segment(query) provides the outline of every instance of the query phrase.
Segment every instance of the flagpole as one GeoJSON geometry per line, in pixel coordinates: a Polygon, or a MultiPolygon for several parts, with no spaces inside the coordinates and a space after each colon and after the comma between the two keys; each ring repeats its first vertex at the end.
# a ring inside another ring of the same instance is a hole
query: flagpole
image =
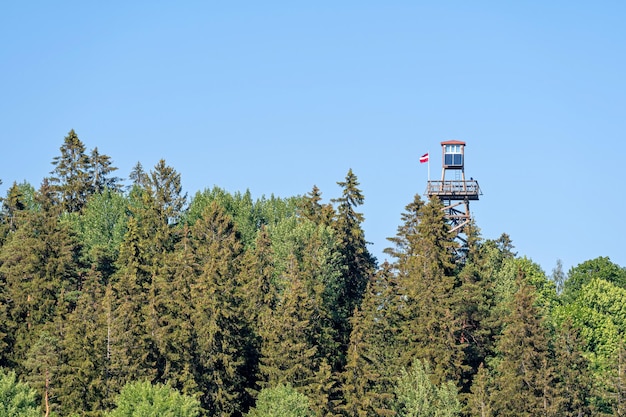
{"type": "Polygon", "coordinates": [[[430,154],[429,150],[427,154],[428,156],[428,181],[430,184],[430,154]]]}

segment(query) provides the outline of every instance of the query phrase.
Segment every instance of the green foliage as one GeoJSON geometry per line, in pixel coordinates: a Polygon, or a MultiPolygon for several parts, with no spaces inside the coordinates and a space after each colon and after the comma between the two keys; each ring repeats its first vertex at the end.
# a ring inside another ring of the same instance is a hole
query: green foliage
{"type": "Polygon", "coordinates": [[[95,265],[107,275],[111,275],[114,271],[113,265],[119,254],[119,248],[126,232],[128,201],[120,194],[107,189],[100,193],[95,194],[89,199],[82,215],[73,223],[83,247],[83,252],[89,263],[95,265]]]}
{"type": "Polygon", "coordinates": [[[31,388],[26,384],[18,381],[15,372],[6,372],[0,368],[0,415],[4,417],[40,417],[41,413],[37,397],[37,391],[31,388]]]}
{"type": "Polygon", "coordinates": [[[315,415],[310,406],[309,399],[289,385],[278,384],[274,387],[264,389],[260,392],[255,407],[246,415],[249,417],[313,417],[315,415]]]}
{"type": "Polygon", "coordinates": [[[126,384],[123,388],[115,401],[116,407],[114,410],[106,414],[106,417],[196,417],[200,415],[201,410],[199,401],[192,397],[181,394],[177,391],[168,385],[163,385],[159,384],[153,385],[149,382],[134,382],[126,384]]]}
{"type": "Polygon", "coordinates": [[[599,257],[594,259],[586,261],[570,269],[566,280],[564,284],[562,298],[567,302],[572,302],[577,298],[580,291],[585,284],[590,282],[593,278],[601,279],[612,283],[621,288],[626,288],[626,269],[619,266],[610,261],[609,257],[599,257]]]}
{"type": "Polygon", "coordinates": [[[412,365],[408,370],[402,369],[397,384],[395,392],[397,398],[395,407],[397,411],[397,415],[401,417],[452,417],[460,415],[461,405],[457,396],[456,388],[453,382],[449,381],[437,386],[431,382],[432,375],[429,367],[427,363],[423,364],[420,360],[415,360],[412,365]]]}
{"type": "Polygon", "coordinates": [[[263,197],[254,201],[249,190],[244,193],[237,192],[232,194],[218,187],[196,193],[192,200],[188,211],[185,216],[185,221],[191,225],[200,218],[206,206],[215,201],[233,218],[245,247],[251,246],[256,238],[256,234],[263,225],[271,227],[284,219],[295,217],[296,207],[299,200],[295,198],[282,199],[272,196],[268,198],[263,197]]]}
{"type": "Polygon", "coordinates": [[[459,415],[462,400],[464,413],[483,417],[531,415],[556,416],[620,415],[625,413],[626,272],[605,257],[587,261],[569,271],[568,281],[557,267],[550,280],[536,263],[516,254],[508,234],[483,242],[476,224],[466,228],[467,250],[461,260],[440,200],[422,201],[418,195],[407,206],[388,252],[394,260],[379,267],[367,248],[359,208],[365,200],[352,169],[339,184],[342,195],[325,204],[317,186],[304,196],[253,199],[249,191],[232,193],[216,187],[196,194],[188,208],[179,173],[162,160],[147,174],[138,162],[129,176],[133,185],[123,194],[110,159],[95,148],[89,155],[75,133],[71,130],[54,162],[53,178],[45,179],[37,192],[28,183],[14,184],[2,200],[0,215],[0,365],[14,370],[12,386],[27,381],[48,414],[106,416],[119,392],[117,412],[186,415],[166,408],[191,403],[189,415],[241,416],[280,415],[332,416],[459,415]]]}

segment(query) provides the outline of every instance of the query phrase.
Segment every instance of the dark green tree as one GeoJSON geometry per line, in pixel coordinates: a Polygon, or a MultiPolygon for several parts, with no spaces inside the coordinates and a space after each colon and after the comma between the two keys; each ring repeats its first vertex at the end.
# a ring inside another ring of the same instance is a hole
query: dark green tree
{"type": "Polygon", "coordinates": [[[58,199],[62,203],[64,210],[71,213],[80,211],[87,201],[88,196],[92,193],[93,187],[90,171],[91,170],[89,157],[86,153],[86,148],[74,130],[72,129],[64,139],[64,142],[60,149],[62,155],[54,157],[52,163],[54,167],[50,181],[58,195],[58,199]]]}
{"type": "Polygon", "coordinates": [[[413,202],[408,205],[403,216],[404,224],[399,227],[397,236],[391,240],[396,247],[387,251],[397,257],[394,267],[397,271],[397,275],[401,304],[400,311],[402,316],[400,328],[398,352],[400,366],[408,367],[416,359],[424,360],[431,364],[436,385],[451,380],[458,381],[464,370],[464,344],[458,336],[463,323],[457,314],[458,310],[454,304],[455,296],[455,250],[456,244],[444,216],[442,203],[437,199],[432,199],[425,205],[417,195],[413,202]]]}
{"type": "Polygon", "coordinates": [[[74,412],[80,411],[89,415],[95,415],[109,404],[106,390],[108,385],[107,364],[107,338],[110,328],[108,321],[107,299],[105,295],[106,287],[100,272],[93,267],[86,275],[74,310],[66,316],[63,328],[63,337],[59,340],[61,352],[64,360],[58,371],[59,386],[57,390],[57,394],[63,415],[70,415],[74,412]]]}
{"type": "Polygon", "coordinates": [[[394,396],[395,376],[398,370],[393,368],[395,355],[398,319],[397,303],[398,299],[393,276],[389,264],[385,262],[379,272],[373,276],[369,283],[360,308],[356,310],[352,318],[352,330],[347,355],[347,362],[342,377],[342,394],[344,401],[341,408],[344,415],[361,417],[368,416],[390,416],[395,414],[392,408],[394,396]]]}
{"type": "Polygon", "coordinates": [[[504,319],[504,330],[497,344],[498,360],[495,366],[494,386],[491,392],[491,401],[496,416],[515,416],[554,415],[554,404],[556,400],[553,389],[556,379],[550,356],[548,332],[542,315],[536,304],[536,290],[526,281],[521,270],[516,281],[517,291],[511,301],[510,314],[504,319]]]}
{"type": "Polygon", "coordinates": [[[133,186],[136,186],[142,188],[147,184],[148,178],[148,174],[145,172],[141,163],[137,162],[129,174],[129,178],[132,182],[133,186]]]}
{"type": "Polygon", "coordinates": [[[24,222],[10,237],[0,252],[0,279],[2,283],[2,290],[6,332],[10,335],[5,338],[6,349],[3,353],[1,363],[19,366],[25,358],[27,352],[37,339],[39,331],[45,324],[72,308],[71,304],[66,303],[78,289],[81,283],[80,276],[79,247],[68,223],[60,219],[59,207],[50,199],[51,192],[45,182],[35,197],[41,209],[27,211],[24,215],[24,222]],[[59,310],[62,305],[64,311],[59,310]]]}
{"type": "Polygon", "coordinates": [[[612,283],[621,288],[626,288],[626,268],[623,268],[614,263],[607,257],[599,257],[594,259],[586,261],[570,269],[566,280],[563,285],[562,299],[566,302],[571,302],[575,300],[582,287],[593,279],[598,278],[612,283]]]}
{"type": "Polygon", "coordinates": [[[242,252],[242,246],[233,221],[216,202],[206,207],[201,218],[193,225],[191,232],[197,246],[197,255],[203,262],[198,280],[191,286],[191,296],[193,301],[192,324],[197,335],[197,359],[195,375],[201,389],[203,406],[212,415],[237,415],[249,407],[251,399],[246,391],[249,382],[245,380],[246,353],[251,342],[249,338],[249,327],[242,309],[245,304],[241,298],[239,275],[242,252]]]}
{"type": "Polygon", "coordinates": [[[187,196],[182,193],[181,175],[173,168],[167,165],[162,158],[150,173],[146,179],[146,187],[150,194],[158,211],[159,218],[166,224],[170,225],[178,223],[185,207],[187,196]]]}
{"type": "Polygon", "coordinates": [[[143,379],[153,379],[156,374],[156,349],[151,332],[153,323],[149,321],[150,307],[149,292],[152,282],[152,257],[154,253],[136,218],[132,216],[128,221],[128,227],[117,262],[117,271],[111,280],[112,291],[107,320],[107,383],[109,392],[116,393],[128,382],[143,379]]]}
{"type": "Polygon", "coordinates": [[[342,349],[344,353],[350,337],[350,326],[349,319],[355,308],[360,305],[367,283],[376,269],[376,259],[368,250],[364,232],[361,226],[365,219],[362,213],[358,212],[358,207],[364,203],[364,197],[360,189],[358,179],[350,168],[344,180],[337,183],[342,189],[342,196],[331,201],[337,205],[336,219],[333,224],[345,267],[336,287],[337,298],[336,313],[336,326],[342,349]]]}
{"type": "Polygon", "coordinates": [[[332,225],[335,214],[334,210],[331,204],[325,204],[321,203],[322,199],[322,194],[317,186],[313,186],[312,190],[301,199],[298,204],[299,214],[304,218],[314,222],[314,223],[328,226],[332,225]]]}
{"type": "Polygon", "coordinates": [[[109,190],[116,192],[121,192],[120,178],[112,176],[110,175],[118,169],[112,165],[112,160],[108,155],[100,154],[97,147],[91,151],[89,158],[89,174],[91,181],[91,194],[97,194],[109,190]]]}

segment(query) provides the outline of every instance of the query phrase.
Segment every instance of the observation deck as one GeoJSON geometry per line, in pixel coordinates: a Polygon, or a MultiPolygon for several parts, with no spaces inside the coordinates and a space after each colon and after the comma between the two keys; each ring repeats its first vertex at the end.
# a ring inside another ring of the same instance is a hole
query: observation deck
{"type": "Polygon", "coordinates": [[[479,200],[479,195],[483,195],[476,180],[432,180],[427,183],[426,195],[429,197],[436,196],[442,200],[446,200],[450,201],[455,200],[466,201],[472,201],[479,200]]]}

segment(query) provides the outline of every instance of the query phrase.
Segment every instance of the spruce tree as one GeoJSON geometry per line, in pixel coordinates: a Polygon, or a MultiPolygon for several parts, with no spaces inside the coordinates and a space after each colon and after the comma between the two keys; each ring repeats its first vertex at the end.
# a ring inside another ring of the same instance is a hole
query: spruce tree
{"type": "Polygon", "coordinates": [[[335,215],[334,210],[331,204],[322,204],[321,192],[317,186],[313,186],[312,190],[301,199],[298,204],[300,216],[313,222],[316,224],[330,226],[335,215]]]}
{"type": "Polygon", "coordinates": [[[384,263],[380,271],[369,282],[361,307],[356,310],[352,318],[352,330],[347,355],[347,362],[342,377],[342,393],[344,402],[341,407],[344,415],[361,417],[366,416],[390,416],[395,414],[392,408],[393,391],[396,371],[393,367],[396,346],[395,341],[397,334],[397,295],[389,263],[384,263]]]}
{"type": "Polygon", "coordinates": [[[88,197],[92,191],[92,185],[90,173],[90,162],[89,157],[86,153],[86,148],[74,130],[72,129],[64,139],[64,142],[60,149],[62,155],[54,157],[52,163],[55,167],[51,173],[53,176],[50,180],[66,212],[79,212],[86,203],[88,197]]]}
{"type": "Polygon", "coordinates": [[[121,191],[120,178],[109,176],[118,169],[113,166],[110,156],[100,153],[97,147],[91,151],[89,158],[89,175],[91,183],[91,193],[94,194],[102,193],[106,190],[117,192],[121,191]]]}
{"type": "Polygon", "coordinates": [[[57,393],[63,415],[69,415],[73,412],[96,413],[107,405],[106,391],[107,381],[107,338],[108,332],[107,313],[105,301],[105,287],[102,276],[96,269],[92,268],[87,274],[74,310],[66,316],[62,339],[60,341],[61,350],[65,363],[59,370],[59,388],[57,393]]]}
{"type": "Polygon", "coordinates": [[[461,324],[454,301],[455,279],[454,249],[456,244],[445,220],[441,202],[437,199],[431,199],[427,204],[423,204],[419,196],[415,196],[414,201],[408,205],[403,216],[404,224],[398,228],[398,235],[392,241],[397,245],[389,251],[398,258],[394,265],[397,272],[401,303],[402,323],[399,336],[399,365],[407,367],[416,359],[424,360],[432,365],[434,382],[438,384],[451,380],[458,381],[463,372],[464,362],[464,345],[458,337],[461,324]]]}
{"type": "MultiPolygon", "coordinates": [[[[51,193],[45,181],[35,198],[41,209],[27,211],[24,215],[24,222],[10,237],[0,252],[0,274],[3,284],[3,303],[6,307],[6,330],[10,336],[5,338],[6,348],[3,362],[19,367],[27,352],[37,339],[41,327],[54,319],[58,313],[57,308],[65,303],[64,294],[70,297],[80,286],[79,270],[81,266],[78,260],[79,248],[76,240],[67,223],[60,220],[59,206],[50,199],[51,193]]],[[[63,309],[71,309],[72,305],[67,305],[63,309]]]]}
{"type": "Polygon", "coordinates": [[[246,390],[245,370],[246,362],[245,353],[249,350],[248,328],[242,308],[244,304],[241,298],[239,274],[242,251],[242,246],[232,220],[216,202],[206,207],[202,217],[193,226],[191,231],[197,246],[197,254],[203,263],[199,277],[191,288],[193,307],[191,319],[197,338],[196,378],[203,394],[201,399],[204,407],[212,415],[238,415],[250,405],[250,399],[246,390]]]}
{"type": "Polygon", "coordinates": [[[336,327],[341,345],[345,353],[351,330],[349,320],[355,308],[360,305],[367,283],[376,268],[376,259],[368,250],[364,232],[361,226],[365,219],[362,213],[356,211],[364,202],[364,197],[360,189],[358,179],[350,168],[344,181],[336,182],[342,189],[342,196],[331,201],[337,205],[337,211],[334,226],[345,268],[337,286],[336,327]]]}
{"type": "Polygon", "coordinates": [[[534,288],[528,284],[520,272],[516,281],[517,291],[511,301],[510,314],[504,319],[504,330],[497,344],[498,361],[495,367],[494,386],[491,392],[491,400],[495,414],[501,416],[516,416],[553,415],[552,408],[555,398],[552,391],[555,381],[555,377],[549,353],[549,340],[543,317],[535,304],[536,297],[534,288]]]}

